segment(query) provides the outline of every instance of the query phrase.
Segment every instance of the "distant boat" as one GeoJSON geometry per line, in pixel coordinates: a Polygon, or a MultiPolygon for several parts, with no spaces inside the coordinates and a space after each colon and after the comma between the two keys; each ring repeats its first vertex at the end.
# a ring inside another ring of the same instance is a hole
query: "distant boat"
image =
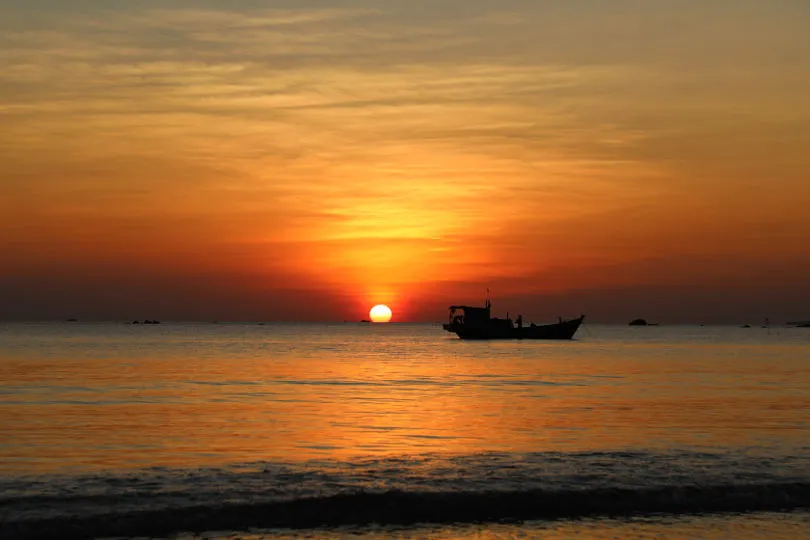
{"type": "Polygon", "coordinates": [[[635,319],[628,324],[631,326],[648,326],[648,322],[644,319],[638,318],[640,319],[635,319]]]}
{"type": "Polygon", "coordinates": [[[514,322],[509,318],[490,318],[491,304],[488,299],[484,307],[458,306],[450,306],[450,315],[449,322],[441,326],[448,332],[457,334],[459,338],[472,340],[507,339],[528,339],[571,340],[584,319],[584,314],[577,319],[564,320],[561,317],[557,323],[542,325],[531,324],[527,326],[523,325],[522,316],[518,316],[514,322]]]}
{"type": "Polygon", "coordinates": [[[369,323],[373,322],[370,320],[364,319],[359,322],[363,323],[369,323]]]}

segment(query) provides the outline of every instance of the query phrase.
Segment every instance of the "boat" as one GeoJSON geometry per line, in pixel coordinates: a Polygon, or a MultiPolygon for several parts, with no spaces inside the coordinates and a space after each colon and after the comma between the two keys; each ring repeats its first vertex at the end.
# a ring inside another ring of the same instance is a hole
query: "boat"
{"type": "Polygon", "coordinates": [[[508,339],[528,339],[571,340],[584,319],[584,315],[575,319],[565,320],[561,318],[557,323],[542,325],[531,324],[527,326],[523,325],[522,316],[519,315],[515,321],[509,318],[491,318],[491,303],[488,298],[484,307],[478,307],[458,305],[449,307],[450,313],[448,323],[442,325],[445,331],[457,334],[459,338],[471,340],[508,339]]]}

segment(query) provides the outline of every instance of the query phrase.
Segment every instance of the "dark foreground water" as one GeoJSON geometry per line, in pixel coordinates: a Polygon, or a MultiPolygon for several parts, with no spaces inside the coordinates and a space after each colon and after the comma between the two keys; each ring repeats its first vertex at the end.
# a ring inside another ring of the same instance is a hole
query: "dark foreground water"
{"type": "Polygon", "coordinates": [[[750,329],[715,327],[585,327],[574,342],[462,342],[429,325],[254,325],[170,324],[151,326],[74,324],[0,325],[0,538],[85,538],[130,536],[289,537],[505,538],[802,537],[810,526],[810,329],[750,329]]]}

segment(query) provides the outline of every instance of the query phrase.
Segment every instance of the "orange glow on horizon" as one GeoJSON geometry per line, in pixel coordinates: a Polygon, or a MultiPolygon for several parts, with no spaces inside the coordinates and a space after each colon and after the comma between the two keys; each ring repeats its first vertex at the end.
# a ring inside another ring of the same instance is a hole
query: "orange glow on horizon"
{"type": "MultiPolygon", "coordinates": [[[[91,8],[53,13],[11,7],[3,12],[8,28],[0,77],[0,319],[91,318],[361,320],[372,303],[392,306],[398,321],[435,321],[449,303],[478,301],[490,285],[495,297],[597,297],[626,290],[676,298],[719,286],[733,299],[769,289],[746,311],[802,320],[810,289],[807,284],[810,184],[806,179],[810,156],[802,144],[810,130],[810,59],[805,9],[786,3],[764,11],[686,0],[677,11],[643,2],[629,18],[605,2],[586,11],[569,2],[550,9],[542,3],[509,16],[471,2],[459,21],[453,9],[418,9],[394,1],[377,10],[291,8],[282,12],[238,6],[206,10],[167,0],[158,11],[131,4],[111,14],[91,8]],[[685,32],[667,32],[671,16],[685,32]],[[171,43],[154,42],[156,36],[172,35],[171,43]]],[[[676,307],[684,318],[721,311],[736,317],[728,301],[676,307]]],[[[623,321],[622,305],[605,300],[606,312],[623,321]]]]}

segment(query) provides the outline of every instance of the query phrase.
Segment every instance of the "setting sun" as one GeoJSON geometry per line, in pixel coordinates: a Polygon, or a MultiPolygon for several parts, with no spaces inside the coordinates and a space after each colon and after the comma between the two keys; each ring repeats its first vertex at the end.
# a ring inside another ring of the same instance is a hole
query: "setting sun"
{"type": "Polygon", "coordinates": [[[377,323],[385,323],[390,321],[392,317],[392,310],[386,305],[381,304],[375,306],[371,309],[369,313],[371,321],[377,323]]]}

